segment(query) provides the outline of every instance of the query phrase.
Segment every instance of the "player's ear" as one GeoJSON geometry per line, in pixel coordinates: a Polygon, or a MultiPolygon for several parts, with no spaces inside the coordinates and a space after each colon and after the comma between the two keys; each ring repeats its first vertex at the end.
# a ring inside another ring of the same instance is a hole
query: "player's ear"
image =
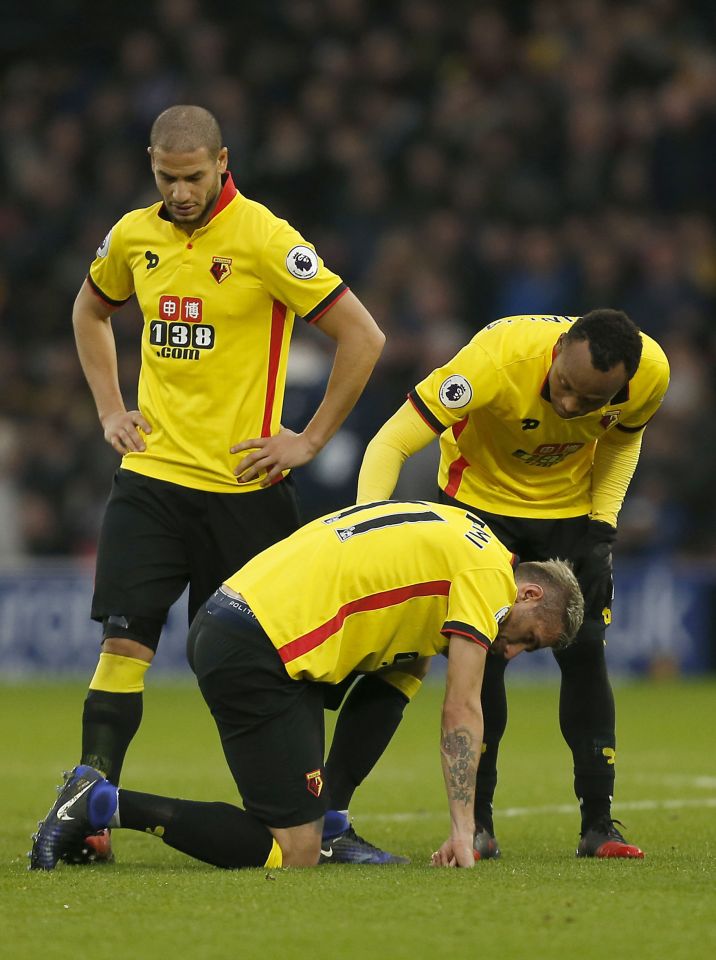
{"type": "Polygon", "coordinates": [[[544,595],[544,591],[541,585],[534,583],[521,583],[518,589],[518,598],[523,601],[526,600],[541,600],[544,595]]]}

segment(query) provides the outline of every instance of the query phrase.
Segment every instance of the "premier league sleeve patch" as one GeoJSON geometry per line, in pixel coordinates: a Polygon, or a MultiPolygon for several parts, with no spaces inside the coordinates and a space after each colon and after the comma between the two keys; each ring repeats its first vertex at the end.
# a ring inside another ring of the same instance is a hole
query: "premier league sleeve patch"
{"type": "Polygon", "coordinates": [[[510,611],[512,606],[507,605],[502,607],[494,613],[494,618],[498,625],[501,623],[510,611]]]}
{"type": "Polygon", "coordinates": [[[294,277],[301,280],[308,279],[312,279],[318,273],[319,265],[318,257],[315,251],[305,245],[296,245],[288,253],[286,257],[286,266],[290,274],[294,277]]]}
{"type": "Polygon", "coordinates": [[[98,248],[96,252],[96,256],[100,258],[106,257],[109,251],[110,244],[112,231],[110,230],[98,248]]]}
{"type": "Polygon", "coordinates": [[[470,402],[473,395],[473,391],[470,383],[466,378],[458,374],[454,374],[444,380],[439,389],[439,397],[440,401],[444,407],[452,409],[466,407],[470,402]]]}

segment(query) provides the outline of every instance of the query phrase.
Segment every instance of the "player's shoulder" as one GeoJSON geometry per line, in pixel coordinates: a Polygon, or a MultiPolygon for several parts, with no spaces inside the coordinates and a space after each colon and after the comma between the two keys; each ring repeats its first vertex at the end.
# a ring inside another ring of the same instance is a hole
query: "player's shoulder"
{"type": "Polygon", "coordinates": [[[642,347],[642,361],[668,366],[668,359],[663,349],[655,339],[641,331],[642,347]]]}
{"type": "Polygon", "coordinates": [[[160,200],[146,207],[132,209],[123,215],[112,227],[112,233],[116,235],[121,234],[129,239],[138,232],[141,236],[146,237],[148,229],[161,224],[159,215],[162,204],[160,200]]]}
{"type": "Polygon", "coordinates": [[[99,266],[102,262],[109,263],[126,255],[128,250],[138,243],[142,244],[147,242],[153,236],[152,229],[155,223],[159,224],[159,212],[162,202],[158,202],[146,207],[133,209],[127,212],[111,226],[98,248],[95,255],[95,263],[99,266]]]}
{"type": "Polygon", "coordinates": [[[233,216],[242,221],[242,225],[251,231],[255,238],[260,241],[268,239],[274,232],[292,230],[291,225],[284,219],[278,216],[261,202],[248,197],[238,191],[230,207],[233,216]]]}
{"type": "Polygon", "coordinates": [[[486,352],[498,367],[518,361],[540,357],[556,343],[560,335],[566,331],[576,319],[575,317],[548,315],[517,315],[501,318],[490,323],[476,334],[470,343],[486,352]]]}
{"type": "Polygon", "coordinates": [[[658,390],[665,389],[669,382],[670,371],[668,359],[663,349],[656,340],[641,331],[642,345],[642,354],[638,368],[632,382],[639,392],[651,392],[652,388],[658,390]]]}

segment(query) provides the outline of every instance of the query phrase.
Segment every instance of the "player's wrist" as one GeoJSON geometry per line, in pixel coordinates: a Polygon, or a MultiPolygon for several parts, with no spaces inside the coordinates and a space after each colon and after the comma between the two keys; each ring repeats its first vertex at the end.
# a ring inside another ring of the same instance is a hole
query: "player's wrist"
{"type": "Polygon", "coordinates": [[[315,434],[308,426],[302,433],[301,436],[306,446],[308,452],[312,459],[321,450],[329,438],[323,439],[315,434]]]}
{"type": "Polygon", "coordinates": [[[455,844],[468,845],[472,847],[474,839],[475,829],[475,822],[473,817],[468,820],[463,820],[458,824],[453,824],[451,835],[451,841],[455,844]]]}
{"type": "Polygon", "coordinates": [[[123,406],[114,407],[108,412],[98,412],[98,417],[102,427],[106,427],[107,422],[114,417],[123,415],[127,413],[126,408],[123,406]]]}
{"type": "Polygon", "coordinates": [[[591,542],[601,542],[612,543],[616,540],[617,532],[616,527],[612,525],[604,520],[594,518],[590,518],[588,523],[587,536],[591,542]]]}

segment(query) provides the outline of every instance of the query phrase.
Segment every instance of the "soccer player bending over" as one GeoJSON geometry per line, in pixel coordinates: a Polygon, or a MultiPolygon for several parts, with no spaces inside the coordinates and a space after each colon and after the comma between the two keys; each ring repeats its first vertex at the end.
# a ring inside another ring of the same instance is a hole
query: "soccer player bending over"
{"type": "MultiPolygon", "coordinates": [[[[612,545],[616,538],[617,517],[638,460],[645,426],[658,409],[668,386],[669,366],[662,349],[621,311],[602,309],[577,318],[540,315],[503,318],[482,329],[456,356],[427,376],[368,445],[359,477],[358,503],[390,498],[404,460],[439,437],[441,452],[437,494],[441,502],[460,505],[481,515],[501,541],[524,561],[558,557],[572,562],[585,598],[585,619],[576,641],[567,651],[554,651],[561,673],[559,724],[573,755],[574,787],[582,811],[578,856],[642,858],[642,850],[624,839],[610,813],[615,780],[615,707],[605,659],[606,628],[612,616],[612,545]]],[[[487,663],[482,691],[485,735],[477,783],[475,852],[481,860],[500,856],[494,832],[492,802],[496,786],[498,747],[507,723],[504,659],[491,657],[487,663]]]]}
{"type": "Polygon", "coordinates": [[[569,564],[553,560],[520,564],[476,514],[461,507],[413,501],[363,504],[319,518],[249,561],[211,596],[195,617],[188,636],[189,658],[218,729],[226,758],[246,807],[176,799],[117,788],[90,765],[76,766],[34,838],[30,868],[51,870],[67,850],[92,831],[122,827],[154,834],[171,846],[205,862],[226,868],[308,866],[319,863],[329,787],[324,768],[324,684],[338,684],[352,673],[377,674],[400,668],[403,662],[448,653],[440,751],[450,815],[450,835],[431,858],[436,865],[470,867],[474,864],[474,794],[483,733],[480,693],[488,652],[503,660],[544,647],[564,648],[574,639],[583,619],[583,597],[569,564]]]}

